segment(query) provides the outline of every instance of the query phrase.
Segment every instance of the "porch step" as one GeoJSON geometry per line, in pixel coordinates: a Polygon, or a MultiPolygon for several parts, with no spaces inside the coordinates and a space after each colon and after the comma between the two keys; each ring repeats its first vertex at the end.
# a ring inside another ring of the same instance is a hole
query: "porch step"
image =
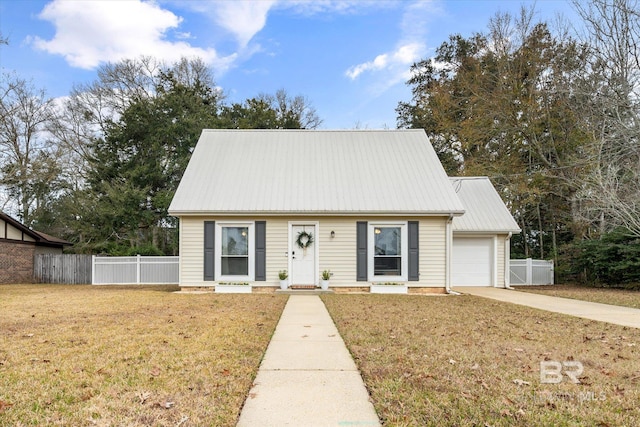
{"type": "Polygon", "coordinates": [[[323,290],[319,288],[297,289],[290,289],[283,290],[278,288],[275,292],[276,294],[295,295],[317,295],[328,294],[332,294],[335,292],[332,290],[323,290]]]}
{"type": "Polygon", "coordinates": [[[316,286],[314,285],[291,285],[290,288],[291,289],[295,290],[306,289],[316,289],[316,286]]]}

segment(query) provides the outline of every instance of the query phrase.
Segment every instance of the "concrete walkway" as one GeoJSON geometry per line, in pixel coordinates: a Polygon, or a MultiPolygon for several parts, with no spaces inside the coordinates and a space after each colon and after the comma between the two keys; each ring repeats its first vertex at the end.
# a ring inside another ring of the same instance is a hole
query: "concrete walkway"
{"type": "Polygon", "coordinates": [[[324,305],[318,296],[291,295],[286,305],[264,357],[253,386],[243,408],[237,425],[241,427],[296,426],[380,426],[379,421],[359,372],[324,305]]]}
{"type": "Polygon", "coordinates": [[[583,318],[611,323],[619,325],[640,328],[640,309],[598,303],[530,293],[514,290],[486,287],[455,287],[455,291],[466,294],[484,297],[554,312],[566,314],[583,318]]]}

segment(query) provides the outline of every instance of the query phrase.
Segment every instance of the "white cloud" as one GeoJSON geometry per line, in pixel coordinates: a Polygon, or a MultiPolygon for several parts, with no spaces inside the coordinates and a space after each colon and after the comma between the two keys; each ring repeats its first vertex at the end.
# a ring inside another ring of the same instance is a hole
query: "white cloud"
{"type": "Polygon", "coordinates": [[[388,1],[376,0],[372,1],[358,0],[285,0],[278,3],[279,6],[289,8],[293,10],[298,14],[307,16],[325,13],[336,13],[340,14],[359,13],[364,9],[379,8],[393,7],[396,2],[392,1],[388,1]]]}
{"type": "Polygon", "coordinates": [[[395,51],[382,54],[377,56],[373,60],[350,67],[345,73],[350,79],[355,80],[363,73],[367,71],[396,70],[407,71],[410,66],[419,59],[425,50],[425,45],[417,42],[399,46],[395,51]]]}
{"type": "Polygon", "coordinates": [[[377,7],[387,7],[394,2],[383,1],[341,0],[224,0],[207,0],[191,1],[171,0],[177,6],[187,8],[193,11],[207,15],[214,23],[233,35],[237,41],[241,50],[245,48],[253,38],[257,34],[263,29],[266,24],[269,13],[275,9],[285,9],[297,14],[305,16],[336,13],[340,14],[355,13],[366,8],[377,7]]]}
{"type": "Polygon", "coordinates": [[[427,53],[426,35],[429,23],[440,11],[437,3],[429,1],[415,1],[411,3],[403,3],[404,7],[402,18],[399,24],[400,32],[395,48],[391,51],[379,54],[372,60],[351,66],[345,71],[345,75],[352,80],[356,80],[364,74],[379,75],[379,81],[372,86],[376,92],[381,92],[396,84],[406,81],[410,75],[409,69],[411,65],[424,57],[427,53]]]}
{"type": "Polygon", "coordinates": [[[184,8],[206,16],[217,26],[225,30],[233,36],[239,45],[239,50],[243,51],[253,37],[263,29],[266,24],[269,11],[278,3],[277,0],[263,0],[259,1],[251,0],[201,0],[195,1],[169,0],[177,8],[184,8]]]}
{"type": "Polygon", "coordinates": [[[179,29],[182,19],[170,11],[160,7],[155,3],[138,0],[132,1],[119,1],[95,0],[86,2],[54,0],[45,7],[39,16],[41,19],[52,22],[56,30],[54,37],[50,41],[35,37],[31,40],[35,47],[52,54],[62,55],[71,66],[82,68],[91,69],[103,62],[112,61],[144,55],[149,55],[172,62],[182,57],[200,57],[208,63],[223,69],[229,66],[235,56],[219,57],[215,49],[195,47],[183,41],[171,41],[167,39],[167,31],[179,29]]]}
{"type": "Polygon", "coordinates": [[[263,29],[266,23],[268,12],[276,2],[272,0],[254,1],[239,0],[235,1],[225,1],[216,3],[215,14],[215,20],[217,24],[234,34],[241,48],[245,47],[254,36],[263,29]]]}

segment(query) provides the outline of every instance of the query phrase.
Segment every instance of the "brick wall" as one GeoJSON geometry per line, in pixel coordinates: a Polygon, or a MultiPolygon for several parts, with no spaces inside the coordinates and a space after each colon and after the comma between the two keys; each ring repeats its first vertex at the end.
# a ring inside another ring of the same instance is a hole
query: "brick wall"
{"type": "Polygon", "coordinates": [[[15,242],[11,242],[4,240],[0,240],[0,283],[4,284],[9,283],[33,283],[33,261],[35,248],[34,244],[15,242]]]}

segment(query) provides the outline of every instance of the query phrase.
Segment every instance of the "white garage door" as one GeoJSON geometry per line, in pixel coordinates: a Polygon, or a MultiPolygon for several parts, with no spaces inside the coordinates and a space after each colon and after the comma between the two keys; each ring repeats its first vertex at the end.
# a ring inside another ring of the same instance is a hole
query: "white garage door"
{"type": "Polygon", "coordinates": [[[452,275],[452,282],[453,286],[492,286],[492,278],[493,238],[469,238],[453,237],[453,244],[452,275]]]}

